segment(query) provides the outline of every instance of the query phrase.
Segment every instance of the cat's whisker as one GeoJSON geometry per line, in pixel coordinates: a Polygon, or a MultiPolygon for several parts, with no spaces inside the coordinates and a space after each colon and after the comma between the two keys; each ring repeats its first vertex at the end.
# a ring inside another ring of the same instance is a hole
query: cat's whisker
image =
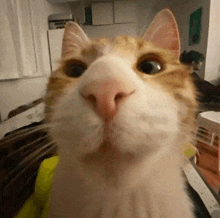
{"type": "Polygon", "coordinates": [[[8,158],[20,152],[25,149],[29,148],[31,146],[35,143],[37,143],[37,142],[42,140],[49,137],[48,136],[47,134],[46,136],[39,138],[34,141],[30,143],[25,146],[23,146],[13,152],[12,152],[7,156],[4,158],[8,158]]]}
{"type": "Polygon", "coordinates": [[[35,148],[31,149],[25,153],[23,153],[25,157],[26,154],[28,157],[29,153],[32,155],[38,151],[40,151],[46,148],[52,144],[55,145],[55,143],[52,139],[51,141],[51,138],[47,137],[46,139],[39,143],[36,143],[36,144],[35,148]]]}
{"type": "MultiPolygon", "coordinates": [[[[47,142],[43,141],[39,143],[35,143],[37,144],[32,148],[31,148],[25,152],[22,153],[24,157],[30,155],[28,154],[33,154],[33,152],[34,152],[38,149],[42,148],[43,149],[45,145],[47,145],[49,142],[54,143],[51,141],[48,142],[47,140],[47,142]]],[[[50,138],[46,139],[49,140],[49,139],[50,138]]]]}
{"type": "Polygon", "coordinates": [[[35,131],[31,133],[22,134],[16,137],[6,139],[8,140],[6,141],[4,141],[0,142],[0,147],[2,148],[6,147],[10,145],[13,145],[15,143],[19,143],[19,141],[21,141],[25,139],[25,137],[28,137],[32,134],[38,131],[35,131]]]}
{"type": "Polygon", "coordinates": [[[53,148],[55,147],[54,146],[56,146],[53,144],[55,143],[51,142],[47,144],[38,149],[34,152],[31,152],[33,153],[29,155],[20,162],[17,167],[8,174],[9,176],[13,174],[17,169],[22,167],[24,165],[29,161],[31,161],[31,164],[33,164],[33,160],[35,161],[41,157],[40,152],[46,149],[52,145],[53,145],[53,148]],[[37,156],[37,157],[35,160],[34,157],[37,156]]]}
{"type": "MultiPolygon", "coordinates": [[[[38,155],[39,153],[40,152],[45,149],[52,145],[54,145],[54,142],[50,142],[46,144],[41,147],[30,155],[27,157],[31,159],[33,157],[38,155]]],[[[24,159],[21,163],[21,164],[25,163],[25,161],[24,159]]]]}
{"type": "MultiPolygon", "coordinates": [[[[22,166],[24,164],[29,161],[31,161],[31,166],[33,166],[35,162],[39,161],[40,159],[48,154],[50,154],[55,153],[56,149],[56,147],[55,145],[51,145],[54,143],[49,143],[44,147],[40,149],[35,152],[34,153],[36,157],[35,159],[33,154],[30,158],[30,156],[24,160],[14,169],[8,174],[8,178],[9,177],[15,172],[19,170],[22,166]],[[45,150],[43,153],[41,153],[39,152],[43,150],[45,150]],[[46,150],[44,149],[48,149],[46,150]]],[[[9,186],[21,176],[31,167],[29,165],[25,165],[27,166],[21,171],[12,179],[8,182],[7,186],[9,186]]],[[[38,165],[37,166],[38,168],[38,165]]]]}
{"type": "Polygon", "coordinates": [[[48,128],[48,125],[41,124],[43,125],[41,126],[39,126],[31,127],[27,129],[23,129],[18,131],[19,132],[13,133],[11,134],[2,139],[1,140],[0,145],[2,145],[8,143],[9,143],[20,138],[36,132],[42,130],[44,130],[48,128]]]}
{"type": "Polygon", "coordinates": [[[23,134],[27,132],[29,132],[34,129],[36,129],[36,125],[35,127],[31,127],[23,129],[20,130],[13,133],[9,133],[11,134],[4,137],[8,137],[19,136],[21,134],[23,134]]]}

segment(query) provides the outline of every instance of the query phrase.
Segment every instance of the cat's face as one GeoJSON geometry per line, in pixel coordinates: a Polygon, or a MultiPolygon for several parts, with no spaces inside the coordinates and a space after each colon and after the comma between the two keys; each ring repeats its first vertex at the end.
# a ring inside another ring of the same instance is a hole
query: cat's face
{"type": "Polygon", "coordinates": [[[196,104],[193,85],[189,77],[189,70],[179,63],[179,38],[175,20],[168,10],[164,10],[156,17],[147,31],[141,39],[128,36],[120,36],[113,39],[104,38],[95,40],[89,39],[77,25],[72,23],[67,26],[64,35],[61,67],[52,74],[48,86],[46,102],[48,107],[47,119],[51,124],[51,136],[57,142],[59,150],[61,156],[69,156],[85,163],[107,164],[108,165],[133,161],[158,154],[170,152],[174,149],[181,151],[184,139],[193,129],[196,104]]]}

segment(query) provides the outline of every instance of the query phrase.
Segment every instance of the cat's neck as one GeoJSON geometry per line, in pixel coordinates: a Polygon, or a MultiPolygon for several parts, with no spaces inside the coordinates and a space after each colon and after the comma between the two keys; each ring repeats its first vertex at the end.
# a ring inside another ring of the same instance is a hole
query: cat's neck
{"type": "Polygon", "coordinates": [[[189,206],[183,202],[186,197],[183,188],[183,178],[180,168],[182,164],[181,158],[168,153],[166,157],[162,158],[160,162],[156,162],[151,165],[144,165],[144,163],[137,165],[135,169],[129,169],[127,174],[122,172],[118,178],[122,182],[121,185],[114,185],[110,182],[104,180],[100,175],[96,176],[92,173],[83,176],[79,166],[66,166],[67,162],[61,160],[58,166],[54,180],[51,196],[51,213],[60,214],[58,217],[71,217],[72,214],[77,214],[76,217],[98,217],[103,218],[108,217],[133,218],[138,217],[142,218],[153,217],[162,217],[165,213],[165,217],[183,217],[183,213],[189,213],[190,218],[190,210],[189,206]],[[175,211],[175,207],[171,209],[172,205],[176,205],[178,209],[183,206],[182,210],[175,211]],[[61,208],[65,208],[65,216],[61,210],[61,208]],[[166,202],[166,207],[164,206],[164,202],[166,202]],[[169,212],[173,210],[172,214],[169,212]]]}
{"type": "MultiPolygon", "coordinates": [[[[113,159],[111,162],[107,160],[106,154],[100,154],[100,156],[105,155],[104,160],[94,160],[94,158],[98,159],[96,155],[90,162],[84,162],[75,155],[75,156],[70,152],[61,153],[59,162],[59,166],[55,173],[57,173],[57,171],[61,171],[63,176],[70,179],[78,175],[85,180],[93,180],[97,183],[111,182],[111,180],[116,181],[117,185],[121,184],[129,186],[129,182],[134,183],[143,179],[151,179],[153,174],[157,173],[159,177],[163,178],[168,174],[175,174],[179,172],[184,163],[184,157],[181,151],[182,145],[186,144],[184,139],[181,143],[181,138],[178,134],[174,139],[170,140],[163,144],[164,148],[157,151],[156,149],[154,153],[144,154],[142,158],[139,153],[138,156],[122,153],[118,160],[113,159]],[[178,141],[176,140],[178,137],[178,141]]],[[[111,160],[112,156],[109,157],[111,160]]]]}

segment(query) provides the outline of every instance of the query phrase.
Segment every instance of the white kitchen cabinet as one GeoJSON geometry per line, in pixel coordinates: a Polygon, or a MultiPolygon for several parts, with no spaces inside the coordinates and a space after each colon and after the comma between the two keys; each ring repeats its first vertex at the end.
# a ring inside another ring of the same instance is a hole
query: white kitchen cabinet
{"type": "Polygon", "coordinates": [[[0,22],[1,26],[0,37],[0,80],[19,79],[32,77],[47,76],[51,73],[50,57],[47,33],[48,27],[48,17],[50,14],[63,13],[71,13],[71,11],[68,4],[55,4],[53,5],[44,0],[0,0],[0,22]]]}
{"type": "Polygon", "coordinates": [[[137,3],[134,1],[115,1],[114,4],[114,23],[122,23],[133,22],[137,22],[137,3]]]}
{"type": "Polygon", "coordinates": [[[93,25],[104,25],[113,24],[113,6],[112,2],[100,2],[96,3],[92,3],[92,21],[93,25]]]}
{"type": "Polygon", "coordinates": [[[48,27],[48,17],[50,14],[57,13],[57,11],[52,9],[49,3],[43,1],[46,1],[44,0],[29,0],[30,4],[30,11],[32,20],[32,25],[33,43],[35,50],[35,59],[37,67],[36,72],[35,74],[40,76],[40,75],[44,76],[45,75],[50,75],[51,71],[49,50],[47,33],[48,27]]]}
{"type": "Polygon", "coordinates": [[[61,57],[62,40],[64,31],[64,29],[51,29],[53,30],[48,30],[48,37],[50,52],[50,59],[52,70],[52,71],[56,70],[58,66],[58,62],[61,57]]]}
{"type": "Polygon", "coordinates": [[[35,52],[33,45],[33,39],[31,23],[31,19],[29,7],[29,1],[17,0],[0,0],[0,23],[1,27],[0,36],[0,80],[19,78],[26,76],[31,76],[36,70],[35,52]]]}

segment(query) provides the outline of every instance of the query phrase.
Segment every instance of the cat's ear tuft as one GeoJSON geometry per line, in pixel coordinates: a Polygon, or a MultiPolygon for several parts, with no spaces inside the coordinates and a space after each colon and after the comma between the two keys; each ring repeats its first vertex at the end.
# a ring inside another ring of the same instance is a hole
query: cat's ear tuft
{"type": "Polygon", "coordinates": [[[168,9],[163,9],[155,16],[150,25],[144,34],[143,33],[143,38],[154,43],[156,45],[162,48],[170,50],[171,50],[178,58],[180,54],[180,41],[179,32],[176,20],[172,12],[168,9]]]}
{"type": "Polygon", "coordinates": [[[63,38],[62,47],[62,57],[63,57],[81,48],[83,48],[90,43],[90,39],[88,37],[77,23],[73,22],[68,22],[65,27],[63,38]]]}

